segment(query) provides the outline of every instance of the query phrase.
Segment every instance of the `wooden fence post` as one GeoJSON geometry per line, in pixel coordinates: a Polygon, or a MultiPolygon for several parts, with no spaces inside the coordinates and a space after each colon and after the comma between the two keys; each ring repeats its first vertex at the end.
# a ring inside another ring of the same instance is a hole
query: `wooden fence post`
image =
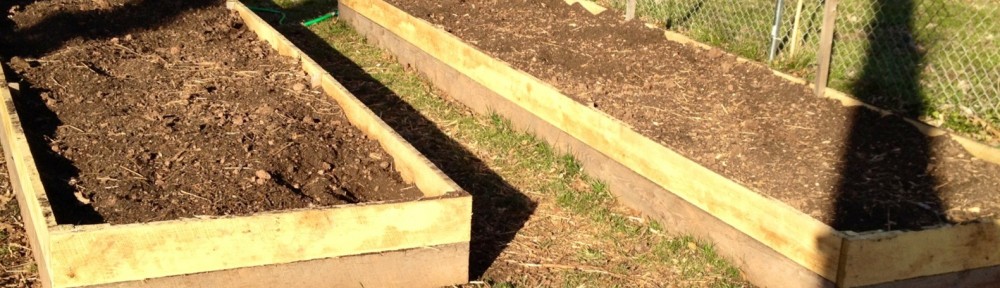
{"type": "Polygon", "coordinates": [[[627,0],[626,6],[626,10],[625,19],[627,21],[634,19],[636,11],[636,1],[638,0],[627,0]]]}
{"type": "Polygon", "coordinates": [[[823,97],[828,82],[832,52],[833,39],[837,14],[836,7],[839,0],[826,0],[824,6],[823,21],[818,58],[818,67],[817,76],[815,80],[815,94],[819,97],[823,97]]]}
{"type": "Polygon", "coordinates": [[[801,42],[800,27],[800,23],[804,0],[798,0],[797,2],[793,24],[793,30],[790,42],[789,52],[788,55],[793,56],[795,55],[797,46],[801,42]]]}

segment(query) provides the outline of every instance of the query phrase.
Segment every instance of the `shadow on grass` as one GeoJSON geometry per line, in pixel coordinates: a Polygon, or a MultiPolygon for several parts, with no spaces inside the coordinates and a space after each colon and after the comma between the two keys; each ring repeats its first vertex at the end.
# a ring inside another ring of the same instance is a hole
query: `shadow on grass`
{"type": "MultiPolygon", "coordinates": [[[[473,220],[470,262],[470,279],[478,279],[483,275],[532,214],[537,204],[512,186],[475,155],[445,133],[395,92],[370,74],[365,69],[337,50],[323,37],[298,23],[335,10],[337,4],[332,1],[306,1],[282,9],[287,15],[283,25],[277,24],[282,15],[271,12],[258,12],[292,42],[310,56],[403,137],[473,196],[473,220]]],[[[281,5],[275,1],[249,1],[248,5],[257,5],[261,8],[275,9],[281,5]]]]}

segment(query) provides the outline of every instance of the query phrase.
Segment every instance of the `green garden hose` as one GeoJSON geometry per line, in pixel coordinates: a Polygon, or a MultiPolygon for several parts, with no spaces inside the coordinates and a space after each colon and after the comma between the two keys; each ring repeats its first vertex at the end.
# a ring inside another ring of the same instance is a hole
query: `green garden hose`
{"type": "Polygon", "coordinates": [[[246,7],[253,11],[263,12],[267,12],[272,13],[279,14],[282,16],[279,20],[279,25],[283,25],[287,15],[283,12],[278,10],[267,8],[248,6],[246,7]]]}
{"type": "Polygon", "coordinates": [[[303,22],[302,25],[306,27],[312,26],[316,24],[337,16],[338,16],[338,11],[335,10],[335,11],[328,13],[322,15],[316,18],[303,22]]]}

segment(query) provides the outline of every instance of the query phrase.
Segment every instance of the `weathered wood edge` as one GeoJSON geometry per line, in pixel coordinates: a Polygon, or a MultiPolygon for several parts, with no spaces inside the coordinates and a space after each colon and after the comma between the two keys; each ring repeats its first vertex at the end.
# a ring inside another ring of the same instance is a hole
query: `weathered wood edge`
{"type": "Polygon", "coordinates": [[[275,265],[258,266],[126,282],[88,286],[88,288],[175,288],[179,287],[200,288],[234,287],[249,288],[306,287],[444,287],[468,281],[469,243],[458,243],[427,247],[313,260],[275,265]]]}
{"type": "Polygon", "coordinates": [[[700,208],[705,210],[803,266],[830,279],[836,276],[836,265],[842,238],[841,233],[779,201],[760,195],[712,171],[641,135],[619,121],[595,109],[579,104],[549,85],[496,59],[491,57],[421,19],[412,16],[383,1],[373,0],[348,0],[339,2],[406,40],[500,95],[626,166],[700,208]]]}
{"type": "Polygon", "coordinates": [[[948,226],[929,230],[915,231],[893,231],[878,233],[862,234],[847,238],[843,247],[842,268],[837,282],[845,287],[861,286],[931,275],[936,275],[966,270],[1000,265],[1000,224],[1000,219],[995,221],[948,226]]]}
{"type": "Polygon", "coordinates": [[[48,228],[56,225],[54,216],[31,153],[30,148],[18,117],[12,95],[8,88],[8,84],[2,67],[0,67],[0,111],[0,141],[3,147],[10,183],[17,199],[26,232],[39,275],[38,279],[44,287],[52,287],[50,279],[50,263],[46,257],[49,251],[49,237],[48,228]]]}
{"type": "Polygon", "coordinates": [[[499,114],[510,120],[516,129],[531,133],[553,145],[555,152],[572,154],[580,163],[586,173],[609,184],[609,188],[619,202],[661,223],[671,233],[680,233],[712,242],[718,254],[732,260],[748,280],[762,287],[833,287],[832,282],[805,268],[770,248],[666,190],[566,133],[470,79],[461,73],[383,28],[356,14],[349,7],[341,5],[339,10],[341,19],[367,38],[368,42],[388,50],[402,64],[413,68],[443,92],[443,96],[460,103],[481,114],[499,114]]]}
{"type": "Polygon", "coordinates": [[[53,284],[57,287],[69,287],[136,280],[252,266],[287,263],[299,261],[448,244],[469,242],[471,233],[471,197],[460,196],[429,199],[412,202],[350,206],[205,220],[191,219],[101,227],[82,227],[66,231],[52,231],[50,235],[53,284]]]}
{"type": "Polygon", "coordinates": [[[406,181],[415,183],[425,195],[431,197],[453,192],[462,191],[460,187],[414,147],[400,136],[387,124],[359,100],[355,97],[318,64],[260,17],[251,11],[243,4],[237,1],[231,0],[226,3],[227,8],[238,12],[250,29],[256,33],[259,37],[272,45],[281,55],[291,57],[301,61],[303,68],[311,78],[314,87],[321,87],[325,93],[337,102],[343,109],[349,121],[355,126],[371,137],[378,140],[383,149],[393,156],[396,169],[406,181]]]}

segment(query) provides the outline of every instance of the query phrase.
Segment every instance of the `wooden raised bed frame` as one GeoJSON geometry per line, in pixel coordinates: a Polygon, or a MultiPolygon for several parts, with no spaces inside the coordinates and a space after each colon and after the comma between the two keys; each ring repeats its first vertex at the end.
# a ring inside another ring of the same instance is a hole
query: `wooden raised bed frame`
{"type": "Polygon", "coordinates": [[[420,200],[406,202],[397,201],[342,205],[327,208],[269,212],[237,217],[213,217],[121,225],[58,225],[54,218],[5,80],[0,72],[0,133],[12,185],[18,200],[43,287],[317,287],[362,285],[366,287],[409,286],[441,286],[467,282],[472,198],[343,87],[330,75],[266,23],[237,1],[226,6],[239,12],[249,27],[283,55],[300,60],[312,81],[341,106],[350,122],[379,143],[393,157],[395,165],[405,181],[417,186],[425,195],[420,200]]]}
{"type": "MultiPolygon", "coordinates": [[[[977,286],[1000,282],[1000,221],[993,220],[910,232],[897,231],[858,233],[837,230],[777,200],[759,194],[690,160],[636,132],[627,125],[600,111],[574,101],[552,86],[478,50],[454,36],[381,0],[339,0],[341,18],[374,43],[396,55],[400,62],[415,68],[452,98],[481,113],[497,113],[509,119],[513,124],[538,136],[562,151],[571,153],[580,160],[590,175],[609,182],[612,192],[625,204],[661,222],[672,231],[682,232],[713,241],[720,252],[738,265],[749,280],[762,287],[852,287],[867,286],[900,287],[977,286]]],[[[959,136],[951,135],[976,157],[996,163],[1000,161],[996,150],[959,136]]],[[[929,136],[947,135],[942,130],[911,120],[929,136]]],[[[846,105],[864,105],[842,93],[826,93],[846,105]]],[[[567,0],[581,5],[599,13],[602,8],[586,1],[567,0]]],[[[692,41],[679,35],[667,33],[671,40],[692,41]]],[[[799,83],[806,82],[784,74],[778,75],[799,83]]]]}

